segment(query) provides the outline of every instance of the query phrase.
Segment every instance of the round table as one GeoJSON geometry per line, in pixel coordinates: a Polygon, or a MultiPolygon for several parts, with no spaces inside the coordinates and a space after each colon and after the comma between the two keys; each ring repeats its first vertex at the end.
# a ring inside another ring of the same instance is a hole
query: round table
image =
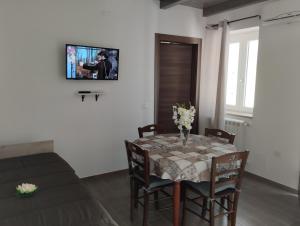
{"type": "Polygon", "coordinates": [[[173,226],[179,226],[180,210],[180,181],[187,180],[197,182],[206,181],[210,181],[210,167],[212,158],[226,154],[238,151],[236,147],[223,139],[215,137],[207,137],[200,135],[191,134],[185,146],[183,146],[182,141],[179,134],[160,134],[158,135],[145,137],[136,140],[133,142],[145,150],[149,151],[150,167],[150,173],[163,179],[169,179],[175,181],[174,186],[174,203],[173,210],[174,214],[173,219],[173,226]]]}

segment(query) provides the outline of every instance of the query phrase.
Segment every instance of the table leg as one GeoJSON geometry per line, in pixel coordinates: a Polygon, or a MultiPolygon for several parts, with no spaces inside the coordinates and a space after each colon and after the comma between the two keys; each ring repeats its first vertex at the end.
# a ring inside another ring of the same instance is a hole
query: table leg
{"type": "Polygon", "coordinates": [[[173,195],[173,226],[180,226],[180,193],[181,195],[180,188],[180,183],[181,182],[178,181],[174,182],[173,195]]]}

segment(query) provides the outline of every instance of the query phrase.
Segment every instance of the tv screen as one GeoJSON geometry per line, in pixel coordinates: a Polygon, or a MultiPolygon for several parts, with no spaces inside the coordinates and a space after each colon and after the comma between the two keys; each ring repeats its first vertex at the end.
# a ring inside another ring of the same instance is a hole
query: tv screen
{"type": "Polygon", "coordinates": [[[66,44],[66,78],[76,80],[118,80],[119,58],[119,50],[117,49],[97,47],[86,46],[66,44]]]}

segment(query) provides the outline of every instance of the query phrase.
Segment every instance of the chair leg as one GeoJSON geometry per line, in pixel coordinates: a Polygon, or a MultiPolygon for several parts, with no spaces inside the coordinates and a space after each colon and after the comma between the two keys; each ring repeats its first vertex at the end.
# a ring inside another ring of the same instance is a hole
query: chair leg
{"type": "Polygon", "coordinates": [[[239,197],[239,193],[237,191],[234,195],[233,207],[233,211],[234,211],[231,218],[231,226],[236,226],[236,223],[237,209],[239,197]]]}
{"type": "Polygon", "coordinates": [[[134,193],[135,193],[134,188],[135,184],[134,186],[134,181],[132,177],[130,177],[130,220],[133,221],[133,212],[135,200],[134,193]]]}
{"type": "Polygon", "coordinates": [[[134,183],[134,207],[137,208],[138,208],[138,201],[139,191],[139,187],[138,183],[134,183]]]}
{"type": "Polygon", "coordinates": [[[205,198],[203,198],[202,209],[201,217],[202,215],[203,219],[206,215],[207,207],[207,199],[205,198]]]}
{"type": "Polygon", "coordinates": [[[214,226],[215,224],[215,200],[210,200],[210,218],[209,216],[210,220],[210,226],[214,226]]]}
{"type": "Polygon", "coordinates": [[[159,196],[159,192],[157,191],[155,192],[154,193],[155,207],[156,210],[160,209],[159,208],[159,204],[158,200],[159,196]]]}
{"type": "Polygon", "coordinates": [[[144,206],[143,221],[143,226],[147,226],[148,225],[148,221],[149,207],[149,195],[146,190],[145,192],[144,190],[144,206]]]}
{"type": "Polygon", "coordinates": [[[186,204],[186,189],[183,185],[181,192],[182,204],[182,213],[181,226],[185,225],[184,224],[185,219],[185,215],[186,211],[185,212],[186,204]]]}
{"type": "MultiPolygon", "coordinates": [[[[226,197],[222,197],[220,201],[221,201],[221,205],[224,206],[225,206],[226,197]]],[[[222,209],[223,209],[223,208],[222,207],[222,209]]]]}
{"type": "MultiPolygon", "coordinates": [[[[233,205],[232,203],[233,199],[233,195],[229,195],[227,198],[228,210],[229,212],[233,211],[233,205]]],[[[228,219],[228,226],[230,226],[232,222],[232,218],[233,214],[231,212],[230,215],[229,213],[227,217],[228,219]]]]}

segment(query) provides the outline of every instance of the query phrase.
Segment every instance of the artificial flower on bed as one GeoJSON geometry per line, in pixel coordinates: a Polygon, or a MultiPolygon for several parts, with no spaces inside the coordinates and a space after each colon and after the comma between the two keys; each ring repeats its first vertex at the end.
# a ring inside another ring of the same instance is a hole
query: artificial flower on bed
{"type": "Polygon", "coordinates": [[[181,138],[183,142],[183,145],[186,145],[190,131],[192,128],[192,124],[194,121],[195,114],[196,112],[195,107],[191,105],[189,107],[185,107],[187,106],[180,104],[178,104],[173,106],[173,119],[175,124],[178,128],[180,130],[181,138]]]}
{"type": "Polygon", "coordinates": [[[35,193],[38,188],[36,185],[27,183],[22,183],[22,184],[17,186],[16,189],[18,196],[23,197],[30,197],[35,193]]]}

